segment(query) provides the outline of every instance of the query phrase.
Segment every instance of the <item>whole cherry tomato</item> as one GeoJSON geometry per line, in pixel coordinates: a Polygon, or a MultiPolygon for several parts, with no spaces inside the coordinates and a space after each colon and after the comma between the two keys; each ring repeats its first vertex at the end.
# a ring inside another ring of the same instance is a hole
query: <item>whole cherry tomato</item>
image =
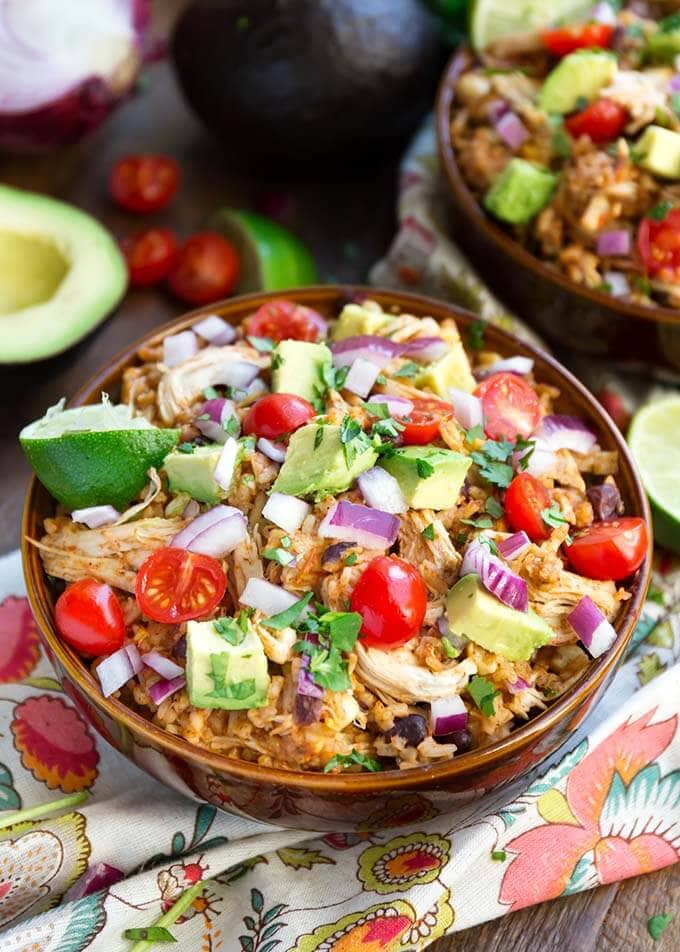
{"type": "Polygon", "coordinates": [[[141,287],[153,285],[166,277],[175,262],[179,247],[173,231],[163,228],[156,228],[134,233],[121,241],[121,246],[128,268],[130,283],[133,287],[141,287]]]}
{"type": "Polygon", "coordinates": [[[276,299],[263,305],[255,312],[244,320],[243,326],[246,335],[268,338],[274,341],[291,339],[314,342],[325,335],[327,324],[322,315],[312,309],[285,299],[276,299]]]}
{"type": "Polygon", "coordinates": [[[547,491],[537,478],[528,473],[521,473],[513,478],[506,492],[504,503],[506,516],[508,522],[514,531],[523,531],[534,541],[546,539],[551,535],[549,528],[544,521],[542,515],[543,510],[549,507],[549,497],[547,491]]]}
{"type": "Polygon", "coordinates": [[[622,517],[617,519],[593,523],[590,527],[578,533],[571,544],[565,547],[569,561],[576,572],[588,578],[599,580],[623,580],[639,568],[643,561],[647,552],[649,539],[647,527],[643,519],[636,517],[622,517]]]}
{"type": "Polygon", "coordinates": [[[626,123],[628,116],[627,110],[615,101],[603,98],[594,102],[581,111],[571,116],[565,120],[565,124],[570,134],[575,138],[582,136],[589,136],[592,141],[596,143],[610,141],[618,137],[626,123]]]}
{"type": "Polygon", "coordinates": [[[137,574],[136,587],[136,599],[143,614],[156,621],[168,624],[178,623],[203,616],[214,610],[221,601],[226,590],[227,580],[221,565],[215,558],[178,548],[164,547],[153,552],[142,565],[137,574]]]}
{"type": "Polygon", "coordinates": [[[112,653],[123,645],[125,630],[125,624],[121,607],[117,597],[110,586],[93,578],[84,578],[70,584],[58,598],[55,608],[56,625],[64,641],[82,654],[93,657],[112,653]]]}
{"type": "Polygon", "coordinates": [[[507,372],[500,372],[490,376],[477,387],[475,393],[482,401],[485,434],[492,439],[504,439],[513,440],[519,436],[526,438],[533,432],[540,420],[540,403],[534,390],[518,375],[507,372]]]}
{"type": "Polygon", "coordinates": [[[555,56],[562,57],[578,49],[594,47],[605,48],[609,46],[614,30],[614,25],[594,22],[548,29],[541,32],[541,39],[545,47],[555,56]]]}
{"type": "Polygon", "coordinates": [[[279,392],[266,395],[257,400],[249,410],[243,422],[243,435],[255,435],[272,440],[287,435],[305,424],[317,414],[314,408],[308,401],[297,395],[279,392]]]}
{"type": "Polygon", "coordinates": [[[178,298],[192,304],[206,304],[217,300],[232,292],[237,282],[241,267],[240,257],[235,247],[220,235],[213,232],[202,232],[192,236],[182,245],[177,259],[169,275],[168,282],[171,289],[178,298]]]}
{"type": "Polygon", "coordinates": [[[660,218],[647,217],[641,220],[638,230],[637,241],[638,249],[647,274],[658,276],[663,282],[674,283],[680,280],[680,208],[674,208],[660,218]]]}
{"type": "Polygon", "coordinates": [[[165,155],[143,154],[125,156],[114,164],[109,177],[109,190],[114,201],[126,210],[138,213],[154,212],[166,206],[175,194],[180,180],[179,168],[175,160],[165,155]]]}
{"type": "Polygon", "coordinates": [[[351,610],[360,614],[363,618],[360,636],[361,641],[368,646],[389,649],[399,647],[419,632],[423,623],[427,602],[427,592],[421,575],[413,565],[394,556],[379,556],[372,560],[362,573],[350,597],[351,610]]]}

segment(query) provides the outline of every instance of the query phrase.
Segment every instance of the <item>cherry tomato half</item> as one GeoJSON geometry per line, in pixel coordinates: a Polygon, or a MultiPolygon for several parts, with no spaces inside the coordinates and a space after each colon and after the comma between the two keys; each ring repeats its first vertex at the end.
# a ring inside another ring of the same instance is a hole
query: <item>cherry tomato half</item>
{"type": "Polygon", "coordinates": [[[593,142],[599,143],[612,140],[618,137],[627,121],[628,113],[624,107],[611,99],[603,98],[592,103],[582,110],[566,119],[565,124],[568,131],[574,138],[588,135],[593,142]]]}
{"type": "Polygon", "coordinates": [[[593,47],[605,48],[609,46],[614,30],[614,25],[591,22],[586,23],[543,30],[540,35],[544,45],[554,56],[563,57],[578,49],[593,47]]]}
{"type": "Polygon", "coordinates": [[[648,529],[643,519],[636,517],[624,517],[618,519],[596,522],[575,537],[571,545],[565,547],[568,558],[575,571],[588,578],[599,580],[622,580],[639,568],[645,557],[648,547],[648,529]]]}
{"type": "Polygon", "coordinates": [[[317,414],[314,408],[308,401],[297,395],[279,392],[264,396],[257,400],[249,410],[243,422],[243,435],[255,435],[272,440],[283,436],[297,429],[305,424],[317,414]]]}
{"type": "Polygon", "coordinates": [[[56,625],[64,641],[83,654],[91,657],[110,654],[121,647],[124,640],[125,624],[120,604],[112,588],[108,585],[90,577],[71,583],[58,598],[55,608],[56,625]]]}
{"type": "Polygon", "coordinates": [[[178,623],[203,616],[215,609],[224,596],[227,583],[226,576],[219,562],[212,557],[177,548],[165,547],[156,551],[144,561],[138,573],[136,583],[136,597],[141,611],[149,618],[164,623],[178,623]]]}
{"type": "Polygon", "coordinates": [[[246,335],[269,338],[274,341],[289,339],[314,342],[325,334],[327,326],[323,317],[314,310],[285,299],[276,299],[263,305],[255,312],[245,319],[243,326],[246,335]]]}
{"type": "Polygon", "coordinates": [[[417,634],[423,623],[427,602],[427,592],[421,575],[413,565],[393,556],[379,556],[372,560],[364,570],[353,591],[350,600],[350,609],[362,615],[361,641],[366,645],[386,649],[399,647],[417,634]]]}
{"type": "Polygon", "coordinates": [[[233,291],[239,277],[241,266],[240,258],[236,248],[219,234],[212,232],[202,232],[191,236],[182,246],[175,264],[169,274],[168,283],[174,294],[183,301],[194,304],[206,304],[222,298],[233,291]]]}
{"type": "Polygon", "coordinates": [[[427,444],[438,438],[442,420],[453,415],[451,405],[434,398],[413,398],[414,409],[405,418],[398,418],[404,427],[399,436],[399,441],[404,445],[422,445],[427,444]]]}
{"type": "Polygon", "coordinates": [[[546,488],[535,477],[528,473],[521,473],[514,477],[507,489],[504,502],[506,517],[511,528],[515,531],[525,531],[529,538],[535,541],[547,539],[551,532],[541,516],[542,511],[549,507],[549,498],[546,488]]]}
{"type": "Polygon", "coordinates": [[[145,154],[126,156],[117,161],[112,168],[109,178],[109,187],[110,193],[115,202],[126,210],[138,213],[154,212],[166,206],[175,194],[180,180],[179,168],[175,160],[165,155],[145,154]]]}
{"type": "Polygon", "coordinates": [[[121,248],[127,263],[130,283],[134,287],[141,287],[153,285],[166,277],[175,262],[179,246],[173,231],[163,228],[136,232],[121,241],[121,248]]]}
{"type": "Polygon", "coordinates": [[[510,372],[500,372],[489,377],[478,386],[474,394],[481,399],[485,422],[484,426],[485,432],[491,439],[514,439],[518,436],[526,438],[533,432],[540,420],[540,405],[536,392],[520,377],[510,372]]]}
{"type": "Polygon", "coordinates": [[[637,245],[647,274],[658,275],[662,280],[670,283],[677,282],[680,278],[680,208],[671,209],[660,221],[647,217],[642,220],[638,228],[637,245]]]}

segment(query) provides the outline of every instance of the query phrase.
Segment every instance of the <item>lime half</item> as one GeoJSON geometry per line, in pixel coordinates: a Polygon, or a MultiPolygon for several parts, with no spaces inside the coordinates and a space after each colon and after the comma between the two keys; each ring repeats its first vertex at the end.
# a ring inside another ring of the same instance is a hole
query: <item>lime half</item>
{"type": "Polygon", "coordinates": [[[652,508],[655,540],[661,544],[680,552],[680,396],[674,395],[653,402],[640,409],[633,418],[628,436],[628,441],[640,471],[652,508]]]}
{"type": "Polygon", "coordinates": [[[144,487],[149,469],[160,465],[180,437],[177,429],[159,429],[142,417],[133,417],[127,407],[105,403],[63,410],[62,403],[48,410],[44,417],[26,426],[20,433],[20,443],[37,477],[54,497],[70,511],[91,506],[108,504],[122,510],[144,487]]]}
{"type": "Polygon", "coordinates": [[[527,32],[561,22],[571,22],[586,19],[594,4],[583,0],[514,0],[473,0],[470,13],[470,40],[475,50],[481,51],[494,40],[510,34],[527,32]]]}
{"type": "Polygon", "coordinates": [[[217,211],[210,221],[210,227],[222,234],[236,246],[242,256],[242,271],[237,290],[238,294],[260,290],[271,291],[305,286],[317,282],[317,271],[311,254],[298,238],[282,226],[270,219],[250,211],[224,208],[217,211]]]}

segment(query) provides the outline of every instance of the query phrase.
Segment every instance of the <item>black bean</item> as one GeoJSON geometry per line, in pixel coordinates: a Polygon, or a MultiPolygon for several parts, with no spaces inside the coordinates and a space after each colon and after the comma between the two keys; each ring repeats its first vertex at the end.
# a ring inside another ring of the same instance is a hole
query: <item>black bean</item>
{"type": "Polygon", "coordinates": [[[385,738],[389,740],[392,736],[398,736],[402,738],[406,741],[408,746],[417,747],[428,735],[427,723],[424,716],[416,714],[411,714],[404,717],[395,719],[393,727],[385,733],[385,738]]]}
{"type": "Polygon", "coordinates": [[[594,515],[597,520],[605,520],[623,512],[623,505],[619,490],[615,483],[611,481],[587,488],[587,496],[593,508],[594,515]]]}

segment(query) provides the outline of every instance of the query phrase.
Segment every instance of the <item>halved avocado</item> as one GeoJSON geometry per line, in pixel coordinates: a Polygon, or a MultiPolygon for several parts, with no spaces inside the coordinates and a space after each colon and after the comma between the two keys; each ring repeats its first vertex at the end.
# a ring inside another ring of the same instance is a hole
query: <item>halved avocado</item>
{"type": "Polygon", "coordinates": [[[71,205],[39,194],[0,185],[0,363],[6,364],[38,361],[64,351],[78,341],[103,320],[121,298],[127,286],[126,266],[116,243],[110,234],[93,218],[71,205]]]}

